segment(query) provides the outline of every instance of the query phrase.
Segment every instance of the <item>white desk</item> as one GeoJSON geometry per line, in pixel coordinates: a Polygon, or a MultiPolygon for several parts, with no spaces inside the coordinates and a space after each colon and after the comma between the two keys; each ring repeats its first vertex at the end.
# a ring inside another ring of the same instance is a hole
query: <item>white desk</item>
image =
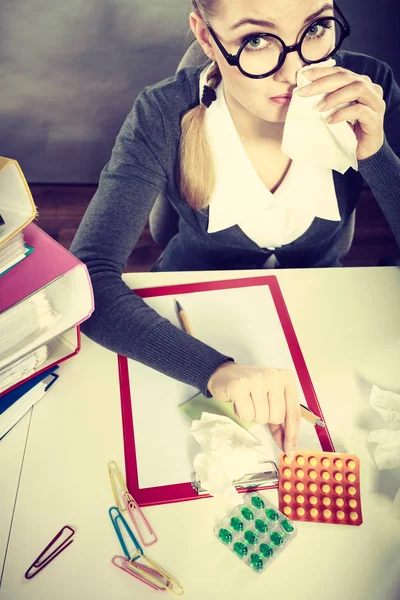
{"type": "MultiPolygon", "coordinates": [[[[215,539],[212,529],[220,507],[215,498],[147,508],[146,512],[159,537],[159,541],[147,554],[182,581],[187,599],[222,598],[265,597],[265,591],[286,598],[325,600],[395,599],[400,597],[400,523],[389,516],[391,473],[381,485],[379,495],[374,491],[378,475],[368,451],[366,437],[374,418],[369,402],[371,383],[400,391],[400,270],[395,268],[276,271],[276,273],[318,397],[324,401],[324,412],[328,422],[337,421],[348,449],[360,456],[362,468],[363,525],[359,528],[300,523],[298,537],[262,576],[253,573],[215,539]],[[344,393],[348,398],[348,422],[335,413],[335,399],[344,393]]],[[[111,565],[111,556],[122,553],[106,511],[114,504],[106,464],[113,459],[123,468],[123,444],[116,356],[84,337],[80,355],[60,367],[60,380],[33,411],[0,594],[1,600],[60,600],[153,598],[156,593],[111,565]],[[73,545],[31,581],[24,581],[24,572],[59,529],[67,523],[77,528],[73,545]]],[[[127,275],[126,280],[131,287],[149,287],[167,284],[259,275],[266,272],[150,273],[127,275]]],[[[4,477],[8,496],[2,522],[3,538],[21,463],[22,439],[26,431],[24,421],[8,435],[7,452],[15,452],[12,469],[7,470],[4,477]]],[[[275,490],[266,493],[271,502],[278,502],[275,490]]],[[[1,469],[6,459],[1,451],[1,469]]]]}

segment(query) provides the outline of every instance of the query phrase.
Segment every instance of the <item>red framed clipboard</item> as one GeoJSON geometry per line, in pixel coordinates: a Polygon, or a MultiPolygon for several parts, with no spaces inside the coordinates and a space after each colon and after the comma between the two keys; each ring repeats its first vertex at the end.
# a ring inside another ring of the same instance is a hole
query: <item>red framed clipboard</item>
{"type": "MultiPolygon", "coordinates": [[[[299,381],[309,409],[316,414],[326,423],[319,403],[299,344],[276,276],[263,276],[237,279],[174,285],[134,290],[137,295],[143,299],[152,297],[188,294],[195,292],[202,292],[256,286],[268,286],[273,300],[299,381]]],[[[129,381],[128,358],[118,355],[118,363],[123,431],[127,488],[140,506],[145,506],[191,500],[210,496],[206,494],[198,495],[191,482],[140,488],[136,455],[134,417],[132,413],[131,394],[131,386],[134,386],[134,381],[129,381]]],[[[316,432],[322,451],[335,452],[333,443],[327,426],[324,428],[316,427],[316,432]]],[[[261,486],[257,489],[277,488],[277,483],[261,486]]]]}

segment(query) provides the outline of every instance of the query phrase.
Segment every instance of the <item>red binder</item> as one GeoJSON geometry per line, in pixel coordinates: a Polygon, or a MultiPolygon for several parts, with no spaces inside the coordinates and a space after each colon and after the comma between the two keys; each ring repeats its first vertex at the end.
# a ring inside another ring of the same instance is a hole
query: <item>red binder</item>
{"type": "MultiPolygon", "coordinates": [[[[326,423],[320,406],[285,303],[276,276],[270,275],[266,276],[229,280],[177,285],[135,290],[136,294],[144,299],[157,296],[177,295],[194,292],[255,286],[268,286],[270,290],[301,386],[309,409],[322,418],[326,423]]],[[[146,488],[139,488],[138,468],[136,459],[134,419],[132,412],[130,388],[136,383],[129,380],[128,365],[127,358],[119,355],[118,362],[123,430],[127,488],[140,506],[144,506],[198,499],[208,495],[198,495],[192,486],[191,482],[146,488]]],[[[334,447],[327,425],[324,429],[317,426],[316,431],[322,451],[333,452],[334,447]]],[[[278,484],[273,484],[258,489],[276,488],[278,484]]]]}

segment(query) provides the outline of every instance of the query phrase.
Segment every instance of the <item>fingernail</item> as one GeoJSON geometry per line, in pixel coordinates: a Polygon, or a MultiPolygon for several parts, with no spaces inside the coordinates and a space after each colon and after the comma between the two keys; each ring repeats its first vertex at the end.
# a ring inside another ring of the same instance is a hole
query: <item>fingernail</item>
{"type": "Polygon", "coordinates": [[[303,72],[304,75],[307,79],[312,80],[313,80],[315,75],[310,69],[308,70],[303,72]]]}
{"type": "Polygon", "coordinates": [[[294,458],[295,452],[295,451],[294,447],[289,447],[287,452],[285,453],[287,454],[289,458],[294,458]]]}
{"type": "Polygon", "coordinates": [[[325,100],[323,100],[317,104],[316,107],[318,110],[322,110],[326,107],[327,103],[325,100]]]}

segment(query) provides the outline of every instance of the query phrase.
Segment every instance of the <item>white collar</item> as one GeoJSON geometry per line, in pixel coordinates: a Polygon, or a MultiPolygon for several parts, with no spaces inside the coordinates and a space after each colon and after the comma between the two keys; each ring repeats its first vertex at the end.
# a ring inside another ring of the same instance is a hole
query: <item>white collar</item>
{"type": "MultiPolygon", "coordinates": [[[[244,148],[233,121],[226,103],[222,81],[216,90],[217,99],[206,110],[204,125],[214,163],[215,177],[215,187],[210,198],[208,232],[215,232],[246,221],[265,207],[278,204],[316,217],[340,222],[340,217],[331,169],[298,163],[293,161],[284,180],[276,192],[272,194],[258,176],[244,148]]],[[[200,77],[200,99],[206,80],[206,74],[211,65],[203,70],[200,77]]]]}

